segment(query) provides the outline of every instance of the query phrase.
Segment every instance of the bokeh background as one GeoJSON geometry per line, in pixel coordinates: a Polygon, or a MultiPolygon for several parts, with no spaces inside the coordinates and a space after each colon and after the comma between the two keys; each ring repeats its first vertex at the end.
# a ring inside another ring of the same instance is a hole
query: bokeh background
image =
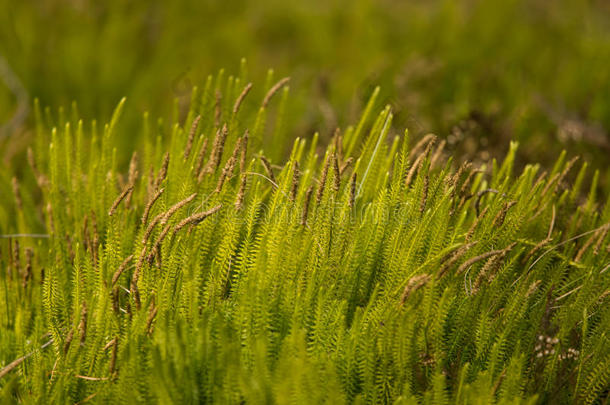
{"type": "Polygon", "coordinates": [[[504,154],[511,138],[521,142],[519,161],[549,165],[563,148],[591,162],[607,179],[610,157],[610,2],[603,0],[402,1],[390,0],[336,0],[180,1],[0,0],[0,151],[4,160],[11,160],[27,143],[34,123],[30,106],[34,97],[54,108],[76,101],[83,117],[106,120],[121,97],[128,96],[128,107],[122,123],[126,133],[138,127],[143,110],[155,116],[168,116],[176,99],[180,106],[188,102],[190,88],[224,67],[228,73],[239,73],[241,59],[245,57],[250,80],[263,84],[267,69],[274,68],[277,77],[291,76],[290,130],[297,136],[310,136],[316,130],[327,137],[335,127],[354,123],[375,86],[381,86],[380,106],[388,103],[394,108],[396,132],[407,126],[414,138],[432,132],[448,140],[448,150],[462,159],[484,160],[504,154]]]}

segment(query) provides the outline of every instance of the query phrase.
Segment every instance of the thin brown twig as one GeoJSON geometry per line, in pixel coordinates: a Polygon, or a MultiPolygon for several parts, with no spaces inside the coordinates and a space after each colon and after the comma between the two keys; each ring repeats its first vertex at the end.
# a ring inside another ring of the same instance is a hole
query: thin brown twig
{"type": "MultiPolygon", "coordinates": [[[[32,356],[35,352],[36,351],[32,351],[32,352],[18,358],[7,365],[1,369],[0,370],[0,379],[4,377],[6,375],[11,371],[17,367],[27,359],[32,356]]],[[[53,340],[54,339],[50,339],[50,340],[43,344],[40,348],[40,350],[42,350],[52,344],[53,340]]]]}
{"type": "Polygon", "coordinates": [[[105,381],[109,379],[108,377],[95,377],[80,375],[76,374],[74,377],[85,380],[90,381],[105,381]]]}

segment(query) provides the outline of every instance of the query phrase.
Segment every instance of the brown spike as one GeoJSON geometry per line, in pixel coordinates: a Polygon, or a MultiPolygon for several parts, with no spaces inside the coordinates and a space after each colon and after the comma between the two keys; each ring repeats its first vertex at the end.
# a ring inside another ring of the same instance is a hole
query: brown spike
{"type": "Polygon", "coordinates": [[[351,177],[350,186],[350,190],[349,207],[352,208],[354,207],[356,194],[357,173],[355,172],[354,172],[351,177]]]}
{"type": "Polygon", "coordinates": [[[174,214],[180,209],[192,201],[193,201],[197,194],[196,192],[188,197],[181,201],[175,204],[166,211],[159,214],[153,219],[147,228],[143,237],[142,242],[145,245],[153,231],[153,230],[157,223],[166,224],[173,214],[174,214]]]}
{"type": "Polygon", "coordinates": [[[225,182],[227,175],[227,166],[229,164],[232,162],[228,161],[227,162],[227,163],[221,172],[221,174],[219,177],[216,188],[215,187],[214,193],[220,193],[225,182]]]}
{"type": "Polygon", "coordinates": [[[556,183],[554,182],[560,178],[560,173],[558,173],[553,176],[553,177],[549,179],[541,193],[539,198],[542,199],[551,188],[552,185],[556,183]]]}
{"type": "Polygon", "coordinates": [[[552,233],[554,228],[556,217],[556,209],[554,204],[552,207],[552,215],[550,223],[549,228],[547,235],[547,239],[551,239],[552,233]]]}
{"type": "Polygon", "coordinates": [[[405,179],[405,187],[408,188],[411,184],[421,165],[426,155],[420,154],[416,159],[413,164],[409,170],[405,179]]]}
{"type": "Polygon", "coordinates": [[[32,249],[28,247],[28,248],[25,249],[26,259],[26,265],[23,276],[22,277],[22,284],[23,288],[27,288],[27,284],[30,279],[32,275],[32,262],[33,254],[34,254],[32,249]]]}
{"type": "Polygon", "coordinates": [[[340,170],[340,174],[343,175],[346,170],[351,166],[354,160],[354,158],[352,157],[350,157],[345,160],[345,161],[341,166],[340,170]]]}
{"type": "Polygon", "coordinates": [[[597,232],[595,232],[590,236],[579,250],[576,255],[574,259],[575,262],[580,262],[580,261],[588,249],[599,236],[600,233],[604,231],[604,228],[600,228],[597,232]]]}
{"type": "Polygon", "coordinates": [[[481,171],[477,170],[471,170],[465,180],[462,184],[462,185],[459,192],[461,196],[465,196],[469,189],[472,180],[475,175],[481,171]]]}
{"type": "Polygon", "coordinates": [[[579,156],[575,156],[577,157],[572,158],[566,165],[564,169],[561,173],[557,182],[557,186],[560,186],[564,179],[567,175],[576,162],[579,160],[579,156]]]}
{"type": "Polygon", "coordinates": [[[143,243],[145,244],[152,232],[157,223],[166,224],[170,217],[174,214],[180,209],[192,201],[193,201],[197,194],[195,193],[184,199],[175,204],[166,211],[159,214],[153,219],[147,228],[143,237],[143,243]]]}
{"type": "MultiPolygon", "coordinates": [[[[477,192],[475,201],[474,205],[476,213],[479,215],[480,203],[483,196],[489,193],[499,194],[498,193],[500,192],[498,190],[490,188],[486,188],[488,189],[484,189],[477,192]]],[[[501,195],[505,196],[505,193],[501,195]]]]}
{"type": "Polygon", "coordinates": [[[156,256],[160,254],[160,251],[161,245],[163,241],[167,235],[171,226],[170,224],[167,224],[162,230],[154,244],[148,257],[148,261],[150,265],[155,257],[156,256]]]}
{"type": "MultiPolygon", "coordinates": [[[[146,258],[146,246],[144,246],[141,252],[134,272],[132,278],[130,285],[130,293],[133,298],[136,305],[136,309],[138,310],[141,308],[141,304],[139,292],[137,285],[139,279],[139,275],[143,265],[146,258]]],[[[128,311],[130,308],[128,305],[128,311]]]]}
{"type": "MultiPolygon", "coordinates": [[[[134,151],[130,160],[127,183],[128,185],[135,186],[136,180],[138,176],[138,160],[139,160],[137,152],[138,151],[134,151]]],[[[131,204],[131,200],[134,192],[130,192],[126,197],[126,207],[129,208],[131,204]]]]}
{"type": "Polygon", "coordinates": [[[170,157],[169,152],[166,152],[164,156],[163,162],[155,182],[155,189],[158,189],[159,187],[165,179],[167,175],[170,157]]]}
{"type": "Polygon", "coordinates": [[[486,206],[483,210],[476,218],[467,232],[465,238],[468,242],[473,235],[477,227],[482,219],[486,214],[488,210],[489,206],[486,206]]]}
{"type": "Polygon", "coordinates": [[[478,262],[500,254],[505,254],[513,248],[516,244],[516,242],[503,249],[489,251],[474,257],[470,259],[465,262],[458,268],[457,273],[460,274],[471,266],[478,262]]]}
{"type": "Polygon", "coordinates": [[[119,337],[116,337],[111,340],[104,346],[102,350],[105,351],[106,351],[113,346],[118,338],[119,337]]]}
{"type": "Polygon", "coordinates": [[[339,162],[340,163],[343,159],[343,140],[340,128],[336,128],[335,130],[334,137],[333,136],[334,141],[335,153],[337,154],[337,158],[339,162]]]}
{"type": "Polygon", "coordinates": [[[109,373],[111,376],[115,373],[117,357],[118,347],[118,336],[113,339],[111,358],[109,368],[109,373]]]}
{"type": "Polygon", "coordinates": [[[133,259],[134,255],[133,254],[129,256],[128,256],[120,265],[114,274],[112,278],[112,286],[114,286],[117,282],[120,276],[127,267],[128,263],[133,259]]]}
{"type": "Polygon", "coordinates": [[[424,181],[423,185],[422,196],[420,206],[420,213],[423,213],[425,209],[427,201],[428,196],[429,180],[429,176],[426,172],[426,174],[424,177],[424,181]]]}
{"type": "Polygon", "coordinates": [[[252,87],[252,83],[248,83],[244,88],[236,100],[235,103],[233,107],[233,114],[237,114],[242,103],[244,99],[249,92],[252,87]]]}
{"type": "Polygon", "coordinates": [[[215,125],[218,129],[220,127],[221,117],[221,109],[222,95],[221,93],[218,89],[215,93],[215,125]]]}
{"type": "MultiPolygon", "coordinates": [[[[218,130],[216,135],[208,164],[206,168],[202,173],[211,173],[217,170],[219,166],[221,161],[225,143],[228,135],[228,128],[225,123],[222,128],[223,129],[218,130]]],[[[199,181],[201,181],[202,176],[200,175],[199,181]]]]}
{"type": "Polygon", "coordinates": [[[187,225],[196,225],[200,223],[208,217],[219,211],[222,207],[222,204],[220,204],[204,212],[197,213],[190,216],[184,219],[177,224],[174,228],[173,233],[174,235],[184,227],[187,225]]]}
{"type": "Polygon", "coordinates": [[[454,252],[448,255],[441,260],[442,265],[436,277],[438,279],[442,278],[451,267],[472,247],[478,243],[477,241],[465,244],[460,247],[454,252]]]}
{"type": "Polygon", "coordinates": [[[547,237],[538,243],[527,253],[523,259],[522,259],[524,264],[525,263],[539,250],[551,242],[552,239],[551,239],[547,237]]]}
{"type": "Polygon", "coordinates": [[[453,188],[454,186],[453,193],[455,194],[460,179],[463,173],[468,171],[472,168],[472,163],[465,160],[456,172],[454,176],[452,178],[450,184],[453,188]]]}
{"type": "Polygon", "coordinates": [[[67,353],[69,349],[74,336],[74,329],[71,328],[66,336],[66,340],[65,338],[63,349],[65,355],[67,353]]]}
{"type": "Polygon", "coordinates": [[[153,322],[157,314],[158,310],[158,309],[154,304],[154,302],[151,302],[151,304],[149,308],[149,314],[147,320],[146,326],[146,330],[149,335],[152,334],[153,328],[153,322]]]}
{"type": "Polygon", "coordinates": [[[184,160],[188,159],[190,155],[198,125],[201,119],[201,115],[197,115],[194,119],[191,126],[187,140],[187,141],[184,153],[184,160]]]}
{"type": "Polygon", "coordinates": [[[119,287],[115,285],[112,289],[111,295],[113,312],[114,311],[118,316],[120,310],[119,305],[119,287]]]}
{"type": "Polygon", "coordinates": [[[81,318],[78,329],[79,329],[80,337],[80,341],[81,345],[84,344],[85,338],[86,340],[87,317],[87,307],[85,301],[82,302],[81,318]]]}
{"type": "Polygon", "coordinates": [[[215,192],[218,193],[220,192],[227,178],[232,178],[234,170],[237,160],[238,155],[242,149],[243,138],[239,138],[235,145],[233,152],[230,158],[227,160],[219,178],[215,192]]]}
{"type": "Polygon", "coordinates": [[[149,196],[156,190],[155,185],[155,179],[154,168],[152,164],[149,167],[149,172],[147,178],[147,195],[149,196]]]}
{"type": "Polygon", "coordinates": [[[435,167],[436,163],[441,160],[442,153],[446,145],[446,141],[442,140],[432,156],[430,163],[430,167],[435,167]]]}
{"type": "Polygon", "coordinates": [[[298,161],[294,161],[293,168],[293,176],[291,189],[290,193],[290,197],[289,197],[291,201],[295,201],[297,195],[300,178],[301,173],[300,173],[298,161]]]}
{"type": "Polygon", "coordinates": [[[133,191],[134,187],[134,185],[128,185],[115,200],[112,205],[108,213],[109,216],[112,216],[115,212],[121,202],[133,191]]]}
{"type": "Polygon", "coordinates": [[[333,190],[335,193],[339,191],[341,182],[341,175],[338,160],[337,155],[338,154],[334,153],[332,158],[333,162],[334,175],[333,176],[333,190]]]}
{"type": "Polygon", "coordinates": [[[424,160],[430,156],[431,149],[434,143],[435,135],[434,139],[427,144],[425,149],[423,153],[419,155],[411,168],[408,173],[405,182],[405,187],[409,187],[415,176],[421,167],[424,162],[424,160]]]}
{"type": "Polygon", "coordinates": [[[55,231],[53,215],[53,211],[50,201],[46,206],[46,211],[49,222],[49,228],[52,232],[53,234],[55,231]]]}
{"type": "Polygon", "coordinates": [[[476,294],[485,279],[487,279],[490,283],[495,277],[495,273],[497,269],[501,262],[516,243],[514,243],[501,251],[500,253],[489,258],[478,274],[471,292],[472,294],[476,294]]]}
{"type": "Polygon", "coordinates": [[[409,157],[411,158],[416,155],[420,156],[420,151],[425,148],[430,148],[431,146],[435,141],[437,137],[433,134],[426,134],[421,140],[416,143],[411,151],[410,150],[409,157]]]}
{"type": "MultiPolygon", "coordinates": [[[[131,284],[130,290],[133,296],[136,308],[136,310],[140,310],[141,308],[141,301],[139,291],[137,284],[133,284],[132,286],[131,284]]],[[[129,304],[127,308],[129,312],[131,315],[131,307],[129,304]]]]}
{"type": "Polygon", "coordinates": [[[139,159],[137,151],[133,151],[130,161],[128,172],[128,184],[134,184],[138,174],[138,165],[139,159]]]}
{"type": "Polygon", "coordinates": [[[290,81],[290,77],[285,77],[278,82],[273,86],[270,89],[265,96],[262,103],[262,108],[266,108],[271,99],[277,92],[280,89],[286,84],[290,81]]]}
{"type": "Polygon", "coordinates": [[[21,266],[20,257],[20,244],[18,240],[14,240],[13,251],[13,258],[12,256],[14,270],[17,277],[21,272],[21,269],[20,264],[21,266]]]}
{"type": "Polygon", "coordinates": [[[238,211],[242,208],[244,200],[247,183],[247,175],[243,172],[240,177],[240,185],[238,193],[236,199],[235,203],[235,207],[238,211]]]}
{"type": "Polygon", "coordinates": [[[244,173],[245,171],[247,155],[247,148],[249,137],[249,131],[246,129],[244,134],[242,138],[243,139],[242,144],[240,159],[240,173],[244,173]]]}
{"type": "Polygon", "coordinates": [[[410,278],[401,296],[400,301],[400,305],[402,306],[410,295],[412,293],[424,286],[428,283],[431,278],[429,274],[420,274],[410,278]]]}
{"type": "Polygon", "coordinates": [[[136,265],[135,270],[132,276],[131,285],[133,288],[133,285],[137,283],[139,279],[139,275],[145,260],[146,256],[146,246],[144,246],[141,251],[136,265]]]}
{"type": "Polygon", "coordinates": [[[526,297],[530,297],[537,289],[539,285],[540,285],[542,281],[540,280],[536,280],[530,285],[527,292],[526,293],[526,297]]]}
{"type": "Polygon", "coordinates": [[[141,222],[144,224],[147,222],[148,218],[149,215],[153,205],[160,197],[163,193],[165,189],[163,188],[157,191],[147,204],[144,211],[141,222]]]}
{"type": "Polygon", "coordinates": [[[165,224],[170,219],[173,214],[186,205],[191,202],[196,198],[197,194],[198,193],[193,193],[193,194],[175,204],[166,211],[161,219],[161,224],[165,224]]]}
{"type": "Polygon", "coordinates": [[[602,244],[607,234],[610,229],[610,225],[606,225],[602,230],[600,230],[599,236],[594,248],[594,255],[598,255],[602,244]]]}
{"type": "Polygon", "coordinates": [[[301,226],[306,226],[309,209],[310,202],[313,191],[313,186],[310,186],[307,190],[305,195],[304,204],[301,220],[301,226]]]}
{"type": "Polygon", "coordinates": [[[260,154],[259,158],[268,176],[271,180],[272,182],[277,184],[275,177],[273,173],[271,164],[270,163],[265,156],[261,155],[260,154]]]}
{"type": "Polygon", "coordinates": [[[161,213],[160,213],[154,217],[152,221],[149,224],[143,236],[142,241],[143,244],[146,244],[155,227],[161,220],[164,216],[165,212],[161,213]]]}
{"type": "Polygon", "coordinates": [[[18,181],[16,177],[12,177],[12,186],[15,199],[15,202],[17,207],[20,212],[23,208],[19,185],[18,181]]]}
{"type": "Polygon", "coordinates": [[[517,204],[517,202],[515,201],[510,201],[504,203],[501,210],[498,213],[494,219],[492,223],[494,228],[498,228],[502,226],[504,222],[507,213],[509,209],[513,206],[517,204]]]}
{"type": "Polygon", "coordinates": [[[546,179],[546,176],[549,174],[545,171],[538,176],[538,177],[534,183],[532,187],[532,190],[536,188],[540,183],[546,179]]]}

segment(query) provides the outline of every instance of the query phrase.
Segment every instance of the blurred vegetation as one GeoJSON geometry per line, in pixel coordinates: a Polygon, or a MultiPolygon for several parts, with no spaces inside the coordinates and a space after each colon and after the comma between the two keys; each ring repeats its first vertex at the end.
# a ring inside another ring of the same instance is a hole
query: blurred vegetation
{"type": "MultiPolygon", "coordinates": [[[[347,3],[335,0],[292,2],[270,0],[253,2],[171,1],[154,0],[143,2],[71,0],[24,1],[0,0],[0,53],[30,98],[39,97],[43,105],[68,105],[75,99],[84,118],[107,118],[120,98],[127,95],[130,107],[124,125],[135,130],[145,109],[155,116],[167,115],[175,97],[186,110],[191,87],[222,67],[237,71],[241,57],[247,58],[253,76],[260,80],[268,67],[275,67],[279,75],[292,77],[293,101],[287,110],[289,127],[297,136],[310,137],[315,129],[324,129],[322,136],[328,139],[334,128],[356,120],[374,86],[381,86],[380,102],[393,105],[395,128],[408,127],[415,136],[433,132],[448,139],[448,148],[462,158],[487,160],[488,156],[503,156],[511,138],[521,141],[520,159],[550,164],[562,148],[581,155],[598,167],[607,165],[610,148],[610,69],[610,6],[604,1],[561,0],[552,3],[544,0],[470,1],[416,1],[412,2],[357,0],[347,3]]],[[[12,120],[20,103],[3,74],[0,83],[0,118],[6,133],[31,126],[31,113],[24,124],[12,120]]],[[[4,148],[4,157],[24,148],[4,148]]]]}

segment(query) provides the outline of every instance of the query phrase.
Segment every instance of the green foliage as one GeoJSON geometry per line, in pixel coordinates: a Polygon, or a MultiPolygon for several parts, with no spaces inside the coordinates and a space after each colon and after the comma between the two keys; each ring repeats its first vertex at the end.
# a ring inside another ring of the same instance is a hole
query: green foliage
{"type": "Polygon", "coordinates": [[[122,128],[120,115],[130,105],[122,100],[107,125],[81,122],[76,111],[45,115],[36,105],[37,128],[30,155],[30,169],[13,181],[10,167],[0,172],[0,228],[6,237],[0,243],[0,398],[7,403],[93,402],[152,403],[491,403],[601,403],[608,399],[610,346],[609,203],[599,204],[594,184],[585,201],[568,189],[571,165],[562,154],[553,172],[541,173],[537,164],[514,174],[515,142],[501,165],[453,167],[431,137],[415,145],[391,133],[393,112],[372,101],[357,125],[337,134],[325,149],[306,139],[295,139],[286,160],[276,145],[289,145],[293,138],[281,122],[289,89],[270,74],[265,90],[246,95],[250,102],[234,106],[247,82],[245,76],[227,77],[222,73],[194,91],[186,119],[154,124],[146,114],[139,133],[122,128]],[[121,138],[131,136],[141,144],[127,167],[118,160],[121,138]]]}

